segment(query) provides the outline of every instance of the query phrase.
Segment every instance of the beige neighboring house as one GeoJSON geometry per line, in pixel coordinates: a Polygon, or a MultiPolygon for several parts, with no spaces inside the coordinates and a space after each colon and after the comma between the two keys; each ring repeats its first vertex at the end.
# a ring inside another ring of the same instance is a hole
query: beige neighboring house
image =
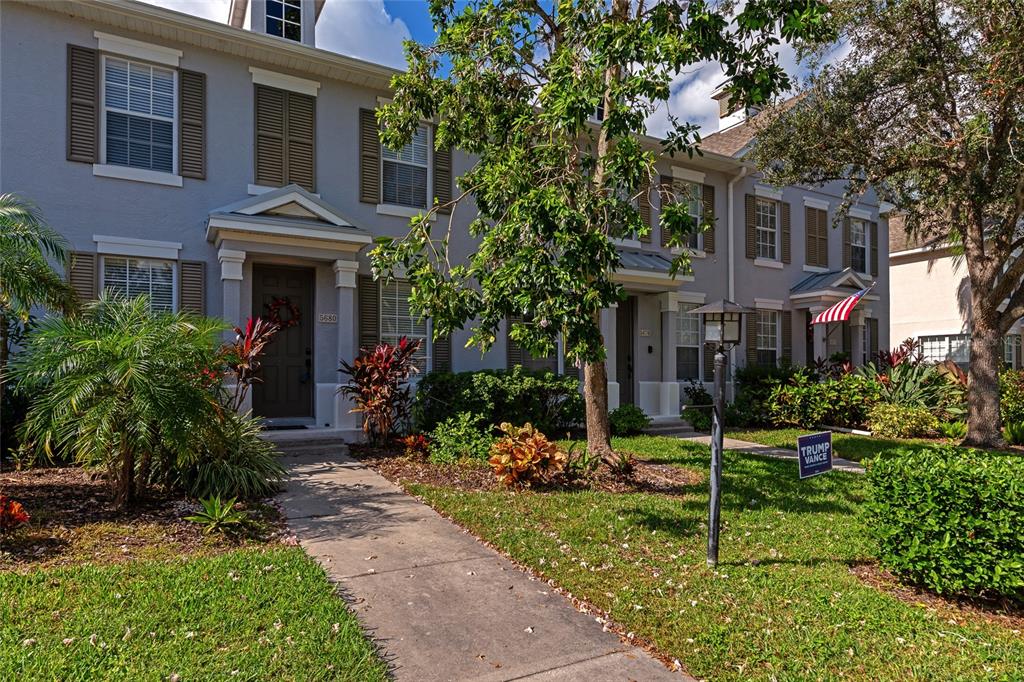
{"type": "MultiPolygon", "coordinates": [[[[889,245],[890,249],[889,271],[891,286],[890,338],[894,346],[909,338],[919,340],[926,360],[936,362],[951,359],[965,369],[969,361],[971,325],[970,298],[970,284],[965,261],[955,256],[952,248],[937,239],[911,238],[904,232],[902,216],[891,214],[890,219],[889,245]]],[[[1004,361],[1008,367],[1022,368],[1021,321],[1017,321],[1004,341],[1004,361]]]]}

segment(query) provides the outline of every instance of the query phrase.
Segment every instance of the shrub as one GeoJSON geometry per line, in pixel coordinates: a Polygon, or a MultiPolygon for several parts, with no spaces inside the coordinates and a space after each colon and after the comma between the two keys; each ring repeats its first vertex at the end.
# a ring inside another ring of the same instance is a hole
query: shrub
{"type": "Polygon", "coordinates": [[[408,378],[418,370],[414,364],[414,356],[420,346],[420,340],[410,341],[403,335],[397,345],[382,343],[371,349],[362,349],[351,364],[342,358],[340,372],[350,377],[349,382],[339,388],[339,392],[352,400],[355,405],[351,412],[363,414],[363,430],[374,444],[382,442],[395,433],[397,427],[407,424],[409,416],[410,394],[408,378]]]}
{"type": "Polygon", "coordinates": [[[772,391],[778,386],[786,383],[799,371],[790,365],[774,366],[751,365],[737,370],[735,375],[736,387],[736,397],[727,411],[727,423],[732,426],[757,427],[768,426],[772,424],[769,406],[772,391]]]}
{"type": "Polygon", "coordinates": [[[815,376],[806,370],[795,372],[787,383],[774,387],[766,404],[773,424],[779,426],[792,426],[810,428],[826,425],[852,428],[865,426],[868,418],[868,412],[880,399],[880,388],[877,383],[857,374],[843,374],[837,378],[818,381],[815,376]]]}
{"type": "Polygon", "coordinates": [[[529,423],[521,427],[516,427],[508,423],[502,423],[500,429],[505,435],[496,440],[491,448],[489,462],[500,482],[509,487],[521,487],[540,482],[547,482],[564,470],[567,459],[566,454],[529,423]]]}
{"type": "Polygon", "coordinates": [[[928,409],[921,407],[883,403],[873,407],[869,414],[868,425],[873,435],[885,438],[911,438],[932,435],[939,429],[939,421],[928,409]]]}
{"type": "Polygon", "coordinates": [[[690,380],[683,388],[688,403],[683,416],[696,431],[709,432],[711,428],[713,408],[708,406],[713,402],[712,396],[700,382],[690,380]],[[693,406],[705,406],[703,407],[691,407],[693,406]]]}
{"type": "Polygon", "coordinates": [[[947,439],[959,441],[965,438],[967,433],[967,421],[959,420],[952,422],[944,422],[939,424],[938,431],[941,436],[947,439]]]}
{"type": "Polygon", "coordinates": [[[963,413],[963,407],[966,394],[963,387],[948,373],[933,365],[917,364],[910,362],[904,362],[888,369],[881,368],[871,363],[857,369],[858,374],[878,383],[881,389],[880,397],[882,402],[900,405],[922,407],[947,417],[956,417],[963,413]]]}
{"type": "Polygon", "coordinates": [[[405,457],[412,459],[423,459],[428,456],[430,448],[430,441],[424,434],[411,434],[399,440],[404,447],[405,457]]]}
{"type": "Polygon", "coordinates": [[[484,421],[482,416],[468,412],[462,412],[438,425],[430,435],[429,460],[437,464],[452,464],[463,459],[486,461],[494,439],[489,430],[482,426],[484,421]]]}
{"type": "Polygon", "coordinates": [[[1007,422],[1003,428],[1003,436],[1009,445],[1020,445],[1024,444],[1024,422],[1007,422]]]}
{"type": "Polygon", "coordinates": [[[489,425],[507,421],[511,423],[531,423],[540,431],[553,437],[559,437],[583,421],[584,405],[577,378],[570,376],[560,376],[549,371],[533,372],[518,366],[510,370],[487,370],[454,374],[435,372],[429,373],[420,380],[414,397],[413,412],[416,428],[424,432],[430,432],[440,423],[458,412],[470,412],[480,415],[489,425]]]}
{"type": "Polygon", "coordinates": [[[651,420],[642,409],[634,405],[628,404],[620,406],[609,413],[609,422],[612,435],[619,436],[627,436],[639,434],[650,425],[651,420]]]}
{"type": "Polygon", "coordinates": [[[1000,394],[1000,413],[1003,423],[1024,423],[1024,370],[1006,370],[1001,373],[999,378],[1000,394]]]}
{"type": "Polygon", "coordinates": [[[893,572],[942,594],[994,594],[1022,601],[1024,597],[1024,471],[1024,459],[1015,455],[1001,455],[949,446],[922,449],[899,449],[889,457],[872,460],[868,467],[867,527],[877,541],[880,561],[893,572]]]}
{"type": "Polygon", "coordinates": [[[11,533],[23,525],[28,523],[30,516],[24,508],[22,504],[4,495],[0,494],[0,534],[6,534],[11,533]]]}

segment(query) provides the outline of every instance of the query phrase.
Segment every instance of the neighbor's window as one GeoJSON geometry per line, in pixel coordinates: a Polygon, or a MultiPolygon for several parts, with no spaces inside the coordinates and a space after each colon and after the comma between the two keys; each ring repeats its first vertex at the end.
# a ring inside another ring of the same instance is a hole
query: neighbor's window
{"type": "Polygon", "coordinates": [[[965,334],[950,336],[950,345],[949,356],[955,363],[966,366],[968,364],[970,355],[970,336],[965,334]]]}
{"type": "Polygon", "coordinates": [[[411,284],[407,281],[397,280],[389,284],[380,284],[380,342],[396,345],[401,337],[405,336],[410,340],[419,340],[421,345],[415,356],[415,363],[421,372],[426,371],[427,348],[427,321],[414,316],[410,309],[411,284]]]}
{"type": "Polygon", "coordinates": [[[104,256],[102,260],[102,286],[104,290],[117,293],[129,298],[134,298],[143,294],[149,297],[151,310],[159,312],[173,312],[176,306],[175,285],[176,262],[171,261],[109,256],[104,256]]]}
{"type": "Polygon", "coordinates": [[[758,364],[762,366],[776,365],[778,358],[778,339],[779,325],[778,321],[779,313],[773,310],[757,310],[757,334],[756,343],[758,364]]]}
{"type": "Polygon", "coordinates": [[[382,146],[382,203],[420,208],[428,208],[428,183],[429,133],[426,125],[420,125],[416,131],[411,142],[399,150],[392,150],[382,146]]]}
{"type": "Polygon", "coordinates": [[[1017,362],[1017,357],[1019,356],[1021,347],[1021,336],[1016,334],[1004,336],[1004,361],[1007,366],[1011,368],[1018,369],[1017,362]]]}
{"type": "Polygon", "coordinates": [[[266,0],[266,33],[298,42],[302,41],[301,0],[266,0]]]}
{"type": "Polygon", "coordinates": [[[174,150],[176,103],[175,71],[125,59],[104,56],[104,87],[103,91],[105,163],[115,165],[170,173],[174,173],[174,150]]]}
{"type": "MultiPolygon", "coordinates": [[[[687,205],[688,214],[693,220],[698,230],[700,224],[703,206],[702,197],[702,186],[700,183],[685,181],[677,181],[677,187],[676,189],[679,200],[687,205]]],[[[703,247],[703,234],[699,232],[695,232],[689,236],[688,246],[692,249],[699,250],[703,247]]]]}
{"type": "Polygon", "coordinates": [[[936,363],[951,359],[957,364],[966,366],[969,361],[970,351],[970,336],[966,334],[953,335],[920,336],[923,359],[928,362],[936,363]]]}
{"type": "Polygon", "coordinates": [[[699,379],[701,338],[700,331],[700,316],[691,312],[698,307],[696,303],[679,303],[676,321],[676,357],[677,379],[681,381],[699,379]]]}
{"type": "Polygon", "coordinates": [[[853,219],[850,224],[851,265],[856,272],[867,273],[868,234],[866,222],[861,220],[853,219]]]}
{"type": "Polygon", "coordinates": [[[778,202],[773,200],[757,198],[755,216],[756,222],[756,254],[758,258],[777,260],[778,256],[777,250],[779,219],[778,202]]]}

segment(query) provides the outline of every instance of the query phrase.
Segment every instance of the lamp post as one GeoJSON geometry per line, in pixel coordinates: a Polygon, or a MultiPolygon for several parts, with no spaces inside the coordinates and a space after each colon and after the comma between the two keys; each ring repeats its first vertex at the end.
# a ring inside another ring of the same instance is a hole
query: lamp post
{"type": "Polygon", "coordinates": [[[714,349],[714,379],[711,439],[710,490],[708,532],[707,565],[712,568],[718,564],[720,525],[721,491],[721,465],[724,435],[725,385],[725,375],[727,364],[726,350],[740,343],[743,315],[754,312],[731,301],[723,300],[704,305],[691,312],[702,315],[705,329],[705,346],[709,349],[714,349]]]}

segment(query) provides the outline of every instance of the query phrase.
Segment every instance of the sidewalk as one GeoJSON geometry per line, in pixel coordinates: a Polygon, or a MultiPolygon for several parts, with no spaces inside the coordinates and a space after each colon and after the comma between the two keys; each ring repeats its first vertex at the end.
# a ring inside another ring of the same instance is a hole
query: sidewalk
{"type": "Polygon", "coordinates": [[[343,447],[324,448],[323,452],[284,458],[290,477],[286,490],[279,498],[300,544],[327,569],[393,667],[395,679],[427,682],[437,680],[530,680],[647,681],[691,679],[670,671],[641,649],[625,644],[589,616],[577,612],[563,597],[521,571],[499,555],[379,475],[343,454],[343,447]]]}
{"type": "MultiPolygon", "coordinates": [[[[755,443],[725,437],[723,441],[724,449],[765,456],[781,459],[797,460],[797,452],[793,450],[776,448],[755,443]]],[[[863,474],[865,470],[862,464],[843,458],[833,457],[833,464],[834,470],[863,474]]],[[[710,445],[710,435],[696,435],[692,436],[682,437],[682,440],[710,445]]]]}

